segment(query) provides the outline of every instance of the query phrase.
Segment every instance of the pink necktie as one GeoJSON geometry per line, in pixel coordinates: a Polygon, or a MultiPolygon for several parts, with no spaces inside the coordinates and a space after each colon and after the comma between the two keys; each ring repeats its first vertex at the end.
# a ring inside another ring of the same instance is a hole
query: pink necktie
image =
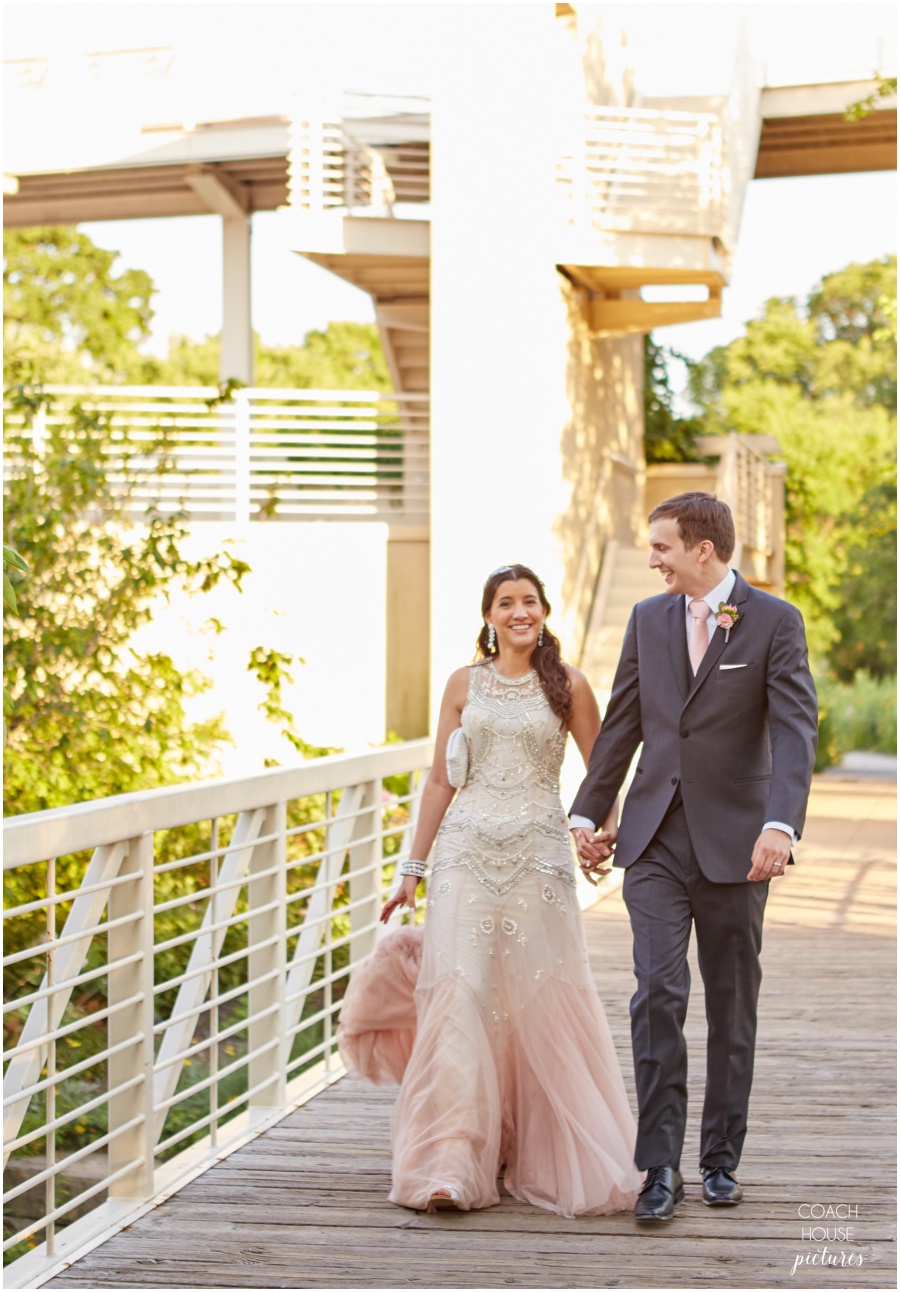
{"type": "Polygon", "coordinates": [[[696,675],[709,644],[709,638],[707,621],[712,612],[707,602],[702,599],[694,599],[689,604],[689,610],[692,617],[691,632],[689,647],[689,654],[693,673],[696,675]]]}

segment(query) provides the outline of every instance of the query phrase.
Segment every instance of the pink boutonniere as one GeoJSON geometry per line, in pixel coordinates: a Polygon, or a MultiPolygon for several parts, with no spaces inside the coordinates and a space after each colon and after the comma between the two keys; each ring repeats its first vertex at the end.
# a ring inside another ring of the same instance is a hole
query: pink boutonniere
{"type": "Polygon", "coordinates": [[[720,602],[718,608],[716,620],[717,626],[725,630],[725,643],[728,643],[730,632],[739,620],[740,616],[736,606],[720,602]]]}

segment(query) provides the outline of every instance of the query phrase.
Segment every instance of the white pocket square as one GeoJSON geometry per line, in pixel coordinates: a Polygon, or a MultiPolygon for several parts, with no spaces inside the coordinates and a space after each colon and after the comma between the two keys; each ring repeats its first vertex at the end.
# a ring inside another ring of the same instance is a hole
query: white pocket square
{"type": "Polygon", "coordinates": [[[745,663],[739,663],[737,664],[721,664],[719,667],[721,671],[744,668],[749,666],[745,663]]]}

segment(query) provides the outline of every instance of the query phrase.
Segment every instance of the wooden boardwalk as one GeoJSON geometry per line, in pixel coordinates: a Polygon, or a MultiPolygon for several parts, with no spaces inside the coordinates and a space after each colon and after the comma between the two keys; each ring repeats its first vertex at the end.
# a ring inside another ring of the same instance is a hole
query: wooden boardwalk
{"type": "MultiPolygon", "coordinates": [[[[426,1216],[388,1204],[390,1164],[388,1141],[392,1095],[344,1079],[45,1285],[60,1288],[776,1288],[883,1289],[896,1287],[894,1233],[895,1059],[895,785],[880,779],[818,778],[798,865],[773,886],[766,922],[761,1020],[750,1127],[740,1174],[747,1200],[737,1209],[704,1208],[696,1168],[699,1108],[702,1099],[704,1027],[701,991],[695,990],[689,1015],[691,1115],[684,1162],[688,1195],[675,1221],[645,1234],[628,1215],[567,1221],[502,1196],[500,1205],[485,1212],[426,1216]]],[[[627,1003],[632,987],[628,917],[617,889],[585,916],[590,952],[633,1099],[627,1003]]]]}

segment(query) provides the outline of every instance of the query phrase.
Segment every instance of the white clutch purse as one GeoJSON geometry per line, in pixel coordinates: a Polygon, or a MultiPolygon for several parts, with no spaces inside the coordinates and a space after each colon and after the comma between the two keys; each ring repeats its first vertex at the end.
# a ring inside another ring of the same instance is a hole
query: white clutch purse
{"type": "Polygon", "coordinates": [[[469,765],[469,750],[465,735],[462,727],[457,727],[451,734],[447,742],[446,755],[447,777],[452,787],[458,790],[464,787],[467,781],[469,765]]]}

